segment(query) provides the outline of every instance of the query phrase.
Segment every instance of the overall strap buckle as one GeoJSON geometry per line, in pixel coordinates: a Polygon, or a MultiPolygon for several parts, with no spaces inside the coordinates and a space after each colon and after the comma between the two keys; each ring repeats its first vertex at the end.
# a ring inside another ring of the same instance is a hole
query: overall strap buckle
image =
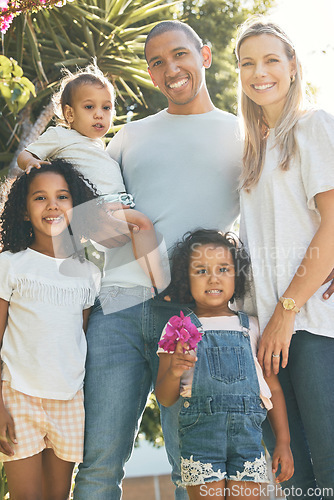
{"type": "Polygon", "coordinates": [[[242,329],[243,332],[248,334],[250,329],[249,326],[249,318],[247,314],[241,311],[238,311],[238,315],[239,319],[242,329]]]}

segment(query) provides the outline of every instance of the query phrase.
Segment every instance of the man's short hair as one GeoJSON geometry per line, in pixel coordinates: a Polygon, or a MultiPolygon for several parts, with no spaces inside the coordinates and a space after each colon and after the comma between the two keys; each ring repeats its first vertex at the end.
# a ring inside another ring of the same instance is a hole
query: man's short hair
{"type": "Polygon", "coordinates": [[[146,49],[147,45],[151,39],[164,33],[171,31],[182,31],[194,45],[199,52],[203,45],[203,43],[201,39],[193,29],[188,25],[182,22],[175,20],[166,20],[168,21],[163,21],[159,23],[154,27],[152,29],[149,33],[146,39],[144,51],[146,59],[146,49]]]}

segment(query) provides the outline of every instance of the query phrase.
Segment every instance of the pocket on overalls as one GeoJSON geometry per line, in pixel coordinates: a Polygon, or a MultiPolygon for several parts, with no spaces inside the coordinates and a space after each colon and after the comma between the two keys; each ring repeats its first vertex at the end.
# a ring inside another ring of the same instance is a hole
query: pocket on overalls
{"type": "Polygon", "coordinates": [[[194,414],[194,413],[189,414],[185,413],[182,413],[182,409],[179,415],[179,431],[181,435],[185,432],[192,428],[194,426],[199,422],[201,415],[201,413],[194,414]]]}
{"type": "Polygon", "coordinates": [[[250,418],[252,423],[256,429],[262,432],[262,424],[265,419],[267,414],[266,410],[261,411],[263,412],[251,412],[250,414],[250,418]]]}
{"type": "Polygon", "coordinates": [[[226,346],[221,347],[210,347],[206,348],[206,352],[211,376],[212,378],[223,382],[227,384],[234,383],[238,381],[246,379],[245,368],[245,363],[244,348],[241,346],[234,346],[230,347],[226,346]]]}

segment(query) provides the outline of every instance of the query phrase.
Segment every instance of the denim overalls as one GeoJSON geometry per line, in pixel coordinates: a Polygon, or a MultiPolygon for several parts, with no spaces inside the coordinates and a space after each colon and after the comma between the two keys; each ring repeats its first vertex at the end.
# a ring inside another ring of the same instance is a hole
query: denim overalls
{"type": "MultiPolygon", "coordinates": [[[[266,416],[266,411],[260,397],[260,391],[249,336],[249,319],[245,313],[237,312],[243,331],[223,330],[207,330],[198,345],[191,398],[184,398],[179,415],[179,434],[181,454],[181,467],[182,485],[189,486],[224,479],[260,482],[268,482],[267,471],[263,447],[261,443],[262,437],[261,425],[266,416]]],[[[199,329],[203,328],[197,316],[191,311],[190,316],[192,321],[199,329]]]]}

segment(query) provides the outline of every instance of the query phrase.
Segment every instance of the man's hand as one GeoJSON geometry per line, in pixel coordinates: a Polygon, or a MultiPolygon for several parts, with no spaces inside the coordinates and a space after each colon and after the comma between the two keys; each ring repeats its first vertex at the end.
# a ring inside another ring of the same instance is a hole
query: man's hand
{"type": "Polygon", "coordinates": [[[334,268],[323,284],[325,284],[331,281],[331,283],[330,285],[325,292],[324,291],[323,298],[327,301],[334,292],[334,268]]]}
{"type": "Polygon", "coordinates": [[[139,228],[136,225],[126,221],[126,217],[122,221],[119,217],[120,210],[129,210],[129,207],[118,202],[110,202],[99,205],[97,213],[97,219],[95,228],[90,235],[91,239],[100,244],[108,248],[120,247],[123,246],[131,240],[131,232],[138,232],[139,228]],[[117,211],[118,218],[112,214],[117,211]]]}

